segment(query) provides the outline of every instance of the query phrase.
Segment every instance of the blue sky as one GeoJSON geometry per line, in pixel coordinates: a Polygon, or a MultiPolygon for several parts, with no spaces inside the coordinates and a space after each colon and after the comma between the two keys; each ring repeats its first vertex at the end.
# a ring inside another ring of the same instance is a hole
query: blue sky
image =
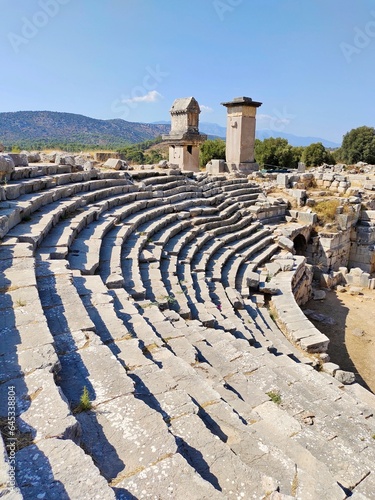
{"type": "Polygon", "coordinates": [[[343,133],[362,125],[374,126],[375,52],[375,1],[369,0],[147,0],[1,0],[0,57],[2,72],[0,87],[0,111],[37,110],[65,111],[103,119],[122,118],[129,121],[150,122],[169,119],[169,108],[176,97],[194,96],[202,106],[201,120],[225,125],[226,109],[219,103],[244,95],[264,103],[258,111],[258,128],[270,128],[302,136],[316,136],[341,143],[343,133]]]}

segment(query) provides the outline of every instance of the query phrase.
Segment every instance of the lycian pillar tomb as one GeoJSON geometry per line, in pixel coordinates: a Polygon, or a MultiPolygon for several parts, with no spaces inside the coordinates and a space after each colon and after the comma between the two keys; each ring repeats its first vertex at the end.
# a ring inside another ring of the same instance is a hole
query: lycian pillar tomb
{"type": "Polygon", "coordinates": [[[169,144],[169,162],[176,165],[184,171],[199,171],[199,145],[207,139],[207,135],[199,134],[199,120],[200,108],[198,103],[193,96],[188,98],[180,98],[175,100],[170,111],[171,117],[171,132],[167,135],[163,135],[163,140],[169,144]]]}
{"type": "Polygon", "coordinates": [[[240,173],[247,174],[260,169],[255,160],[254,154],[256,121],[256,110],[263,104],[255,101],[248,97],[238,97],[229,102],[225,102],[221,104],[227,108],[226,156],[227,169],[231,172],[236,171],[240,173]]]}

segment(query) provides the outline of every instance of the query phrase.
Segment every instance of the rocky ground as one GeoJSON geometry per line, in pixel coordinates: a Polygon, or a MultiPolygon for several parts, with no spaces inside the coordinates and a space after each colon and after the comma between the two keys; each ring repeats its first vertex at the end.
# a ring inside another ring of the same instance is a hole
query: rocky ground
{"type": "Polygon", "coordinates": [[[375,393],[375,372],[374,368],[375,350],[375,291],[363,289],[363,295],[353,295],[349,293],[338,292],[334,290],[326,291],[326,299],[319,301],[311,300],[303,307],[304,311],[311,310],[326,317],[318,321],[313,319],[314,315],[308,317],[319,330],[330,338],[330,343],[328,351],[332,362],[338,364],[343,370],[354,371],[359,381],[375,393]]]}

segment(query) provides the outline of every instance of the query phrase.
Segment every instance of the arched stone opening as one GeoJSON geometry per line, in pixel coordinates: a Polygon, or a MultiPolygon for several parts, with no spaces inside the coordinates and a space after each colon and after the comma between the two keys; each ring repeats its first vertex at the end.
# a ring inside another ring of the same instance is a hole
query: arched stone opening
{"type": "Polygon", "coordinates": [[[307,243],[306,239],[303,234],[298,234],[294,239],[294,247],[296,255],[306,256],[307,243]]]}

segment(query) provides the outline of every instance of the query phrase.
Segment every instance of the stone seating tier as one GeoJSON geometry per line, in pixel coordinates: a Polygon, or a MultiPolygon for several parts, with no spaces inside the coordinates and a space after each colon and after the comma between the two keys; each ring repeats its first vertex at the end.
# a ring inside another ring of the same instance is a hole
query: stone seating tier
{"type": "Polygon", "coordinates": [[[16,396],[16,425],[21,444],[16,450],[16,490],[9,491],[10,469],[4,447],[0,460],[2,484],[0,494],[10,498],[118,498],[279,498],[344,499],[350,496],[370,499],[375,489],[375,453],[373,448],[375,397],[356,384],[345,387],[334,378],[313,369],[313,360],[290,341],[303,344],[306,338],[285,337],[272,320],[268,311],[247,286],[248,273],[258,272],[260,285],[279,287],[284,293],[272,297],[286,326],[292,314],[302,315],[291,293],[303,275],[304,261],[295,257],[292,271],[280,272],[269,281],[263,266],[280,248],[274,243],[272,227],[265,227],[244,204],[255,202],[258,188],[244,179],[228,179],[224,176],[145,176],[137,181],[107,172],[104,178],[78,181],[70,172],[44,167],[37,171],[32,168],[21,175],[29,176],[23,188],[20,176],[12,185],[18,197],[6,203],[2,241],[0,248],[1,329],[0,384],[1,419],[5,418],[7,386],[14,385],[16,396]],[[58,187],[44,177],[61,176],[58,187]],[[89,399],[84,407],[81,398],[85,388],[89,399]],[[26,193],[33,186],[41,191],[26,193]],[[32,174],[40,183],[30,183],[32,174]],[[25,213],[32,218],[21,223],[25,213]],[[237,203],[244,196],[251,199],[237,203]]]}

